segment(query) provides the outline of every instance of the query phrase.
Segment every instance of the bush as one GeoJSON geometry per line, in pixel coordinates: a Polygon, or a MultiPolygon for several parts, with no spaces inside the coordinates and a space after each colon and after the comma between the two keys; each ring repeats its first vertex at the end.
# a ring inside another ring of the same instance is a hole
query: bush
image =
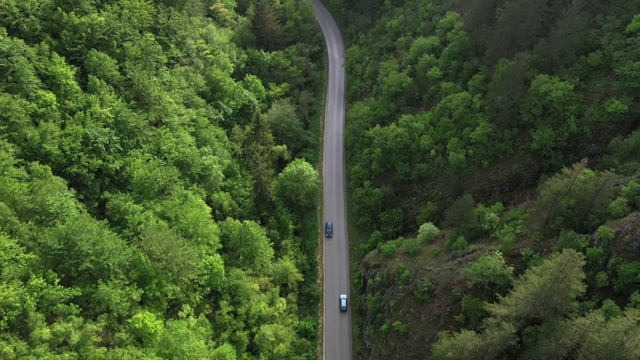
{"type": "Polygon", "coordinates": [[[600,248],[596,247],[590,247],[586,249],[586,253],[585,256],[586,260],[589,265],[601,265],[603,264],[604,256],[604,250],[600,248]]]}
{"type": "Polygon", "coordinates": [[[386,335],[390,332],[391,328],[391,322],[390,320],[386,320],[384,324],[380,327],[380,332],[386,335]]]}
{"type": "Polygon", "coordinates": [[[436,220],[438,215],[438,209],[437,205],[429,201],[425,209],[418,215],[417,219],[417,223],[419,224],[423,224],[427,222],[432,222],[436,220]]]}
{"type": "Polygon", "coordinates": [[[640,292],[636,290],[636,291],[633,292],[629,298],[629,301],[626,307],[626,309],[630,309],[632,308],[636,309],[640,309],[640,292]]]}
{"type": "Polygon", "coordinates": [[[615,238],[615,236],[613,232],[609,227],[602,225],[597,229],[596,234],[596,241],[597,241],[602,244],[607,245],[611,244],[612,242],[615,238]]]}
{"type": "Polygon", "coordinates": [[[412,255],[410,256],[415,256],[419,254],[421,245],[420,244],[417,240],[409,239],[408,239],[403,242],[403,248],[407,254],[412,255]]]}
{"type": "Polygon", "coordinates": [[[513,285],[513,267],[507,265],[501,252],[495,251],[482,256],[477,260],[468,264],[461,272],[468,285],[479,291],[489,297],[493,297],[495,293],[503,294],[513,285]]]}
{"type": "Polygon", "coordinates": [[[420,226],[417,236],[418,241],[423,244],[430,244],[434,242],[436,238],[440,231],[434,224],[430,222],[426,222],[420,226]]]}
{"type": "Polygon", "coordinates": [[[579,234],[571,230],[562,230],[555,245],[554,250],[559,251],[568,248],[580,251],[585,248],[586,248],[588,244],[588,240],[586,235],[579,234]]]}
{"type": "Polygon", "coordinates": [[[452,239],[454,238],[449,238],[445,244],[445,247],[449,252],[454,251],[463,250],[468,244],[464,236],[461,235],[454,240],[452,239]]]}
{"type": "Polygon", "coordinates": [[[416,283],[415,289],[414,289],[413,293],[420,301],[426,302],[431,299],[431,294],[433,290],[433,286],[429,278],[425,277],[416,283]]]}
{"type": "Polygon", "coordinates": [[[622,315],[622,310],[613,300],[607,299],[603,301],[601,308],[600,308],[602,312],[606,319],[610,319],[614,317],[618,317],[622,315]]]}
{"type": "Polygon", "coordinates": [[[504,206],[499,201],[493,205],[489,207],[485,207],[484,205],[480,204],[476,207],[475,212],[480,223],[482,230],[487,231],[493,231],[497,229],[499,225],[501,220],[501,216],[504,211],[504,206]]]}
{"type": "Polygon", "coordinates": [[[397,282],[403,285],[408,285],[410,282],[411,274],[409,268],[403,263],[399,263],[401,264],[398,264],[394,272],[395,278],[397,282]]]}
{"type": "Polygon", "coordinates": [[[475,211],[475,202],[472,196],[467,193],[459,198],[445,211],[444,220],[445,225],[451,228],[455,228],[457,233],[469,238],[474,239],[480,236],[483,232],[478,221],[477,215],[475,211]]]}
{"type": "Polygon", "coordinates": [[[391,257],[395,255],[396,253],[397,244],[394,242],[382,242],[384,243],[379,243],[377,247],[381,254],[387,257],[391,257]]]}
{"type": "Polygon", "coordinates": [[[389,209],[382,212],[379,216],[380,229],[382,234],[385,238],[393,238],[398,235],[399,235],[403,228],[404,219],[404,215],[401,209],[397,208],[393,209],[389,209]]]}
{"type": "Polygon", "coordinates": [[[146,345],[156,342],[163,332],[164,328],[163,322],[154,314],[145,310],[136,314],[128,321],[130,330],[134,334],[146,345]]]}
{"type": "Polygon", "coordinates": [[[609,281],[607,273],[603,271],[601,271],[596,274],[596,280],[595,287],[597,288],[601,288],[606,287],[609,285],[609,281]]]}
{"type": "Polygon", "coordinates": [[[621,192],[622,196],[628,200],[628,204],[636,210],[640,210],[640,183],[637,179],[633,179],[626,185],[622,187],[621,192]]]}
{"type": "Polygon", "coordinates": [[[464,295],[461,302],[462,309],[462,313],[467,321],[471,328],[475,329],[479,327],[483,321],[489,314],[485,308],[485,302],[479,298],[469,295],[464,295]]]}
{"type": "Polygon", "coordinates": [[[640,283],[640,261],[634,261],[632,262],[624,262],[619,265],[616,270],[617,276],[615,283],[615,290],[619,292],[626,293],[631,289],[637,287],[640,283]]]}
{"type": "Polygon", "coordinates": [[[401,334],[407,334],[408,332],[408,326],[400,321],[401,320],[396,320],[392,325],[394,329],[395,330],[401,334]]]}
{"type": "Polygon", "coordinates": [[[627,198],[622,197],[618,197],[609,203],[608,208],[610,214],[614,219],[618,219],[627,216],[631,212],[631,208],[629,206],[629,202],[627,198]]]}
{"type": "Polygon", "coordinates": [[[378,230],[375,230],[370,236],[366,248],[367,252],[372,249],[374,249],[378,247],[383,241],[382,237],[382,233],[378,230]]]}

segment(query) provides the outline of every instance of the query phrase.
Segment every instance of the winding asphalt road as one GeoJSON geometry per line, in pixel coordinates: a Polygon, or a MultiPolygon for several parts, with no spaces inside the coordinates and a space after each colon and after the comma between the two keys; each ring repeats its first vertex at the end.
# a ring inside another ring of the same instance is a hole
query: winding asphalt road
{"type": "Polygon", "coordinates": [[[343,136],[345,117],[345,92],[346,78],[344,64],[344,44],[337,25],[329,13],[319,0],[310,0],[315,9],[315,15],[324,35],[328,54],[328,73],[324,129],[323,180],[323,198],[324,220],[333,222],[333,237],[329,239],[325,238],[323,247],[324,295],[323,360],[352,360],[351,305],[346,312],[339,311],[339,294],[349,294],[350,284],[349,260],[346,221],[344,146],[343,136]]]}

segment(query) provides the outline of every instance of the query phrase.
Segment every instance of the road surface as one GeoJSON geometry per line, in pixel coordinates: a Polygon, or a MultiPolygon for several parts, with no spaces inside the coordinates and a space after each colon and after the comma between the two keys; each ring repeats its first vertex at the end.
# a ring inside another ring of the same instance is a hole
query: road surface
{"type": "Polygon", "coordinates": [[[323,247],[324,295],[323,360],[352,360],[351,305],[346,312],[339,311],[339,295],[343,293],[349,295],[350,283],[349,260],[346,222],[344,146],[343,138],[345,115],[345,89],[346,79],[344,65],[344,44],[337,25],[329,13],[319,0],[311,0],[315,10],[315,15],[324,35],[328,54],[328,72],[324,129],[323,180],[323,197],[324,221],[331,221],[333,225],[333,237],[329,239],[325,238],[323,247]]]}

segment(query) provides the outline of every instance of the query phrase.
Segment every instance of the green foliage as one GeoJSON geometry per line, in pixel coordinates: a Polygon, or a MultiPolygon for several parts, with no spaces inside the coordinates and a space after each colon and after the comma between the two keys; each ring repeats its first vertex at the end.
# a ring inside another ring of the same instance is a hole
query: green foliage
{"type": "Polygon", "coordinates": [[[276,183],[276,191],[279,197],[283,199],[292,209],[299,209],[303,211],[307,211],[311,209],[316,205],[320,183],[319,184],[318,173],[311,164],[302,159],[296,159],[287,165],[287,166],[278,176],[276,183]]]}
{"type": "Polygon", "coordinates": [[[614,287],[616,291],[625,294],[630,294],[631,290],[640,283],[640,261],[633,261],[631,262],[623,262],[618,265],[615,269],[616,275],[614,282],[614,287]]]}
{"type": "Polygon", "coordinates": [[[271,242],[266,235],[265,230],[256,223],[249,220],[241,221],[228,218],[222,223],[220,227],[221,238],[223,245],[228,251],[224,257],[226,263],[243,268],[252,269],[258,273],[263,273],[270,267],[274,253],[271,242]]]}
{"type": "Polygon", "coordinates": [[[586,250],[585,254],[585,258],[588,264],[592,266],[602,265],[604,260],[605,255],[603,249],[598,247],[588,247],[586,250]]]}
{"type": "Polygon", "coordinates": [[[603,271],[601,271],[596,274],[596,280],[595,284],[596,288],[603,288],[609,286],[610,283],[609,280],[607,273],[603,271]]]}
{"type": "Polygon", "coordinates": [[[418,224],[424,224],[429,222],[433,222],[437,219],[438,211],[438,207],[435,203],[429,202],[426,206],[426,208],[421,211],[420,215],[418,215],[417,220],[416,218],[418,224]]]}
{"type": "MultiPolygon", "coordinates": [[[[449,234],[445,247],[449,252],[460,236],[477,247],[490,246],[497,238],[501,252],[520,265],[543,266],[548,250],[586,252],[590,290],[581,309],[595,309],[610,287],[592,289],[597,273],[604,270],[614,288],[619,262],[606,269],[602,266],[614,248],[589,248],[586,234],[597,234],[597,228],[638,208],[632,181],[625,194],[619,176],[633,178],[640,162],[640,135],[636,131],[638,93],[638,4],[620,1],[583,4],[577,2],[532,0],[451,2],[415,1],[343,2],[332,0],[327,3],[339,15],[348,46],[345,67],[350,75],[347,87],[349,106],[345,140],[354,223],[365,233],[383,229],[381,214],[400,207],[406,217],[416,217],[416,223],[404,222],[401,229],[381,236],[385,241],[412,232],[428,221],[449,234]],[[504,201],[506,211],[500,212],[474,202],[490,204],[497,200],[504,201]],[[532,199],[530,189],[536,183],[539,191],[532,199]],[[470,194],[466,199],[455,199],[462,194],[470,194]],[[575,163],[588,156],[588,162],[575,163]]],[[[482,325],[481,333],[466,332],[449,336],[434,353],[442,358],[549,359],[584,358],[592,355],[581,352],[581,334],[564,314],[532,319],[503,333],[496,330],[505,319],[482,325]],[[496,332],[510,345],[491,347],[496,332]],[[461,343],[451,340],[458,335],[461,343]]],[[[402,350],[395,353],[367,337],[365,325],[362,329],[370,356],[406,358],[423,357],[431,344],[409,337],[396,340],[393,345],[402,350]]],[[[606,325],[590,318],[592,324],[606,325]]]]}
{"type": "Polygon", "coordinates": [[[271,2],[280,25],[282,39],[256,40],[279,49],[276,53],[240,47],[232,40],[241,39],[251,46],[251,26],[259,1],[185,2],[130,0],[119,2],[71,1],[7,1],[0,4],[0,113],[0,335],[0,359],[214,359],[306,357],[315,353],[317,331],[296,331],[300,318],[306,318],[306,328],[315,329],[317,320],[316,247],[293,237],[312,238],[318,226],[306,213],[315,206],[317,187],[316,173],[301,204],[274,196],[275,174],[289,172],[287,147],[298,154],[311,154],[319,126],[310,122],[316,110],[311,104],[319,89],[321,46],[310,5],[293,1],[271,2]],[[271,334],[276,334],[286,351],[270,348],[271,334]]]}
{"type": "Polygon", "coordinates": [[[396,243],[392,241],[390,242],[382,242],[378,243],[377,249],[381,252],[380,253],[387,257],[395,256],[397,248],[397,243],[396,243]]]}
{"type": "Polygon", "coordinates": [[[479,224],[476,212],[474,210],[475,206],[475,202],[473,198],[470,194],[465,194],[456,200],[450,207],[445,210],[444,219],[445,225],[452,227],[457,228],[462,235],[467,236],[472,240],[478,233],[477,228],[479,224]]]}
{"type": "Polygon", "coordinates": [[[586,235],[579,234],[571,230],[562,230],[558,237],[557,241],[554,247],[554,251],[560,251],[566,248],[573,249],[577,251],[581,251],[587,247],[589,242],[586,235]]]}
{"type": "Polygon", "coordinates": [[[157,316],[145,310],[137,313],[128,321],[131,332],[135,335],[147,346],[153,345],[162,335],[164,331],[164,326],[161,320],[157,318],[157,316]]]}
{"type": "Polygon", "coordinates": [[[629,205],[629,201],[623,197],[618,197],[609,202],[608,209],[610,214],[612,218],[616,219],[624,217],[631,213],[631,209],[629,205]]]}
{"type": "Polygon", "coordinates": [[[426,302],[431,299],[432,294],[433,290],[433,285],[429,278],[425,277],[416,282],[414,286],[413,293],[420,301],[426,302]]]}
{"type": "Polygon", "coordinates": [[[390,320],[386,320],[384,324],[380,327],[380,331],[384,334],[386,335],[390,332],[391,328],[391,322],[390,320]]]}
{"type": "Polygon", "coordinates": [[[524,112],[521,119],[532,126],[531,134],[533,139],[531,147],[536,153],[545,158],[553,165],[562,164],[562,149],[572,143],[572,136],[578,132],[577,118],[581,115],[582,98],[575,93],[573,84],[559,79],[555,77],[542,74],[537,76],[532,82],[524,103],[524,112]]]}
{"type": "Polygon", "coordinates": [[[274,136],[274,140],[278,144],[286,145],[288,150],[293,154],[298,154],[304,148],[307,143],[307,135],[302,122],[296,112],[296,107],[292,104],[291,99],[284,99],[275,101],[265,115],[274,136]]]}
{"type": "Polygon", "coordinates": [[[623,313],[619,306],[612,300],[611,299],[608,299],[604,300],[600,309],[600,310],[607,320],[613,317],[617,317],[622,316],[623,313]]]}
{"type": "Polygon", "coordinates": [[[621,193],[631,206],[636,210],[640,209],[640,183],[637,179],[633,179],[621,188],[621,193]]]}
{"type": "Polygon", "coordinates": [[[422,244],[430,244],[434,242],[436,238],[440,231],[432,222],[428,222],[421,225],[418,231],[417,240],[422,244]]]}
{"type": "Polygon", "coordinates": [[[611,199],[615,175],[609,172],[598,173],[586,168],[586,159],[581,162],[574,164],[572,168],[564,168],[561,173],[550,178],[539,186],[537,199],[531,205],[529,212],[529,225],[543,228],[548,234],[558,234],[562,228],[569,228],[579,231],[592,231],[595,224],[601,223],[607,206],[611,199]]]}
{"type": "Polygon", "coordinates": [[[410,282],[411,277],[411,273],[409,269],[406,264],[402,263],[401,263],[396,266],[394,273],[395,279],[399,284],[404,285],[408,285],[410,282]]]}
{"type": "Polygon", "coordinates": [[[396,209],[385,210],[384,212],[380,213],[380,229],[383,235],[388,238],[393,238],[399,235],[403,227],[404,216],[401,209],[396,208],[396,209]]]}
{"type": "Polygon", "coordinates": [[[468,264],[462,271],[462,274],[469,286],[474,288],[489,299],[493,298],[494,294],[503,294],[512,287],[513,279],[513,267],[506,264],[502,253],[498,251],[495,251],[482,256],[477,260],[468,264]]]}
{"type": "Polygon", "coordinates": [[[398,320],[392,323],[392,325],[393,329],[402,335],[407,334],[409,330],[407,325],[398,320]]]}
{"type": "Polygon", "coordinates": [[[412,256],[417,256],[420,252],[421,247],[421,243],[416,240],[412,239],[406,239],[402,244],[404,251],[408,254],[412,256]]]}
{"type": "Polygon", "coordinates": [[[526,271],[524,275],[514,282],[513,290],[505,296],[500,296],[498,302],[487,306],[488,311],[495,317],[508,320],[516,324],[525,324],[529,322],[544,319],[551,316],[562,316],[570,314],[575,311],[577,305],[576,298],[584,292],[586,288],[584,284],[585,275],[582,269],[585,263],[583,255],[571,249],[566,249],[546,260],[540,265],[526,271]]]}
{"type": "Polygon", "coordinates": [[[489,314],[485,308],[485,303],[482,299],[475,297],[471,295],[464,295],[461,301],[462,313],[467,323],[473,329],[478,329],[483,321],[489,314]]]}
{"type": "Polygon", "coordinates": [[[432,348],[431,358],[436,360],[445,359],[483,359],[492,359],[496,358],[506,349],[512,346],[516,343],[516,336],[514,327],[507,323],[500,323],[495,327],[490,329],[481,334],[468,330],[463,330],[458,333],[452,333],[442,332],[438,334],[438,339],[432,348]]]}
{"type": "Polygon", "coordinates": [[[490,232],[496,230],[500,224],[501,220],[500,218],[504,210],[504,206],[499,202],[490,207],[485,207],[484,205],[480,204],[476,207],[475,211],[477,215],[480,226],[484,231],[490,232]]]}
{"type": "Polygon", "coordinates": [[[615,239],[615,235],[611,229],[611,228],[608,227],[603,225],[597,229],[595,239],[596,237],[596,241],[600,244],[606,245],[610,245],[613,240],[615,239]]]}
{"type": "Polygon", "coordinates": [[[463,250],[467,247],[468,243],[464,236],[460,235],[454,239],[453,237],[448,238],[446,242],[445,243],[445,249],[450,252],[463,250]]]}
{"type": "Polygon", "coordinates": [[[632,359],[640,353],[640,348],[635,341],[630,340],[640,335],[637,325],[640,315],[637,310],[632,309],[625,312],[623,316],[615,317],[607,321],[605,315],[600,312],[592,312],[585,317],[577,319],[573,326],[581,336],[580,341],[581,345],[578,352],[581,359],[590,360],[605,358],[626,359],[632,359]],[[599,328],[597,333],[589,329],[599,328]]]}
{"type": "Polygon", "coordinates": [[[631,309],[632,308],[636,309],[640,309],[640,292],[638,291],[634,291],[629,298],[628,304],[627,305],[627,309],[631,309]]]}

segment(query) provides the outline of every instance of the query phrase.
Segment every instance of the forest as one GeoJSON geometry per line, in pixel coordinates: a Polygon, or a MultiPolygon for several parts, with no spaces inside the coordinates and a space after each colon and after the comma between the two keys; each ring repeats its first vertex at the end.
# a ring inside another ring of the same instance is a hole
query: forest
{"type": "Polygon", "coordinates": [[[309,4],[294,0],[5,0],[0,2],[0,359],[316,359],[320,292],[317,269],[319,176],[317,170],[323,78],[323,43],[309,4]]]}
{"type": "Polygon", "coordinates": [[[640,2],[621,0],[365,0],[326,0],[345,35],[348,109],[346,117],[345,148],[347,159],[352,273],[355,359],[640,359],[640,2]]]}

